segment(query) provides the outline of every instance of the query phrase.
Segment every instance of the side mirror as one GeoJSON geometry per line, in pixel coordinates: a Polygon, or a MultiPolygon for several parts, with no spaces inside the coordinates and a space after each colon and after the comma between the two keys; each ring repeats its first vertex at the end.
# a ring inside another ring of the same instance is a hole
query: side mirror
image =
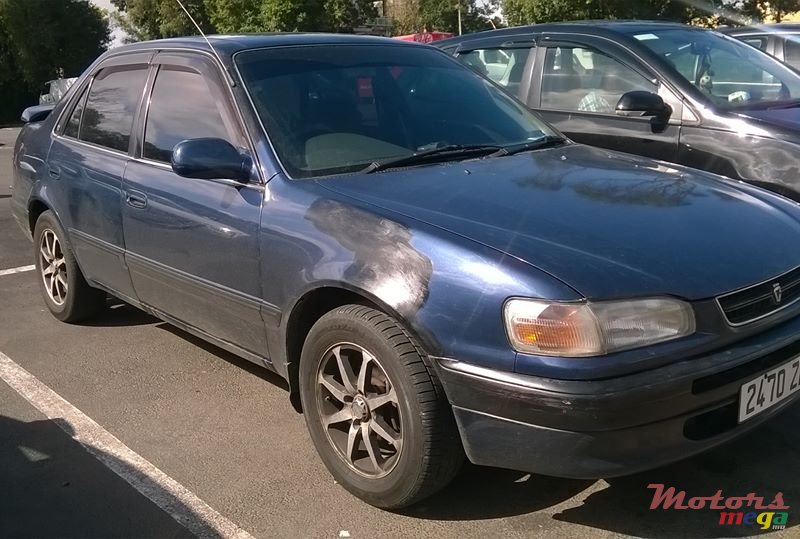
{"type": "Polygon", "coordinates": [[[182,141],[175,146],[172,154],[171,165],[174,172],[183,177],[199,179],[231,179],[246,183],[251,176],[252,161],[227,141],[217,138],[196,138],[182,141]]]}
{"type": "Polygon", "coordinates": [[[42,105],[32,106],[24,109],[21,116],[21,120],[25,123],[40,122],[47,118],[55,106],[52,104],[42,105]]]}
{"type": "Polygon", "coordinates": [[[622,95],[617,104],[615,111],[617,115],[629,117],[655,117],[664,119],[669,117],[672,111],[659,95],[646,91],[631,91],[622,95]]]}

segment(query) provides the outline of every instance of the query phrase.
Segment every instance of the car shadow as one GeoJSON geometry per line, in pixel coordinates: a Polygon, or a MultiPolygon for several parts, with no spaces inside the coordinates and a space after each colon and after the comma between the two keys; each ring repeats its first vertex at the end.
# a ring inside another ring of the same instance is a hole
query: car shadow
{"type": "Polygon", "coordinates": [[[169,332],[183,339],[217,357],[258,377],[287,392],[287,399],[288,397],[289,387],[287,381],[281,376],[265,367],[256,364],[240,357],[219,347],[173,325],[166,322],[161,322],[155,327],[169,332]]]}
{"type": "MultiPolygon", "coordinates": [[[[765,504],[770,503],[778,492],[782,492],[785,505],[789,505],[787,529],[800,525],[800,450],[800,431],[796,428],[800,420],[800,406],[795,405],[783,413],[745,436],[693,458],[668,466],[630,476],[606,480],[608,487],[590,494],[579,506],[562,511],[554,516],[556,520],[584,525],[617,533],[656,538],[703,538],[751,536],[772,531],[756,525],[719,525],[720,512],[706,508],[694,510],[650,509],[654,491],[648,485],[659,484],[685,491],[687,499],[696,496],[713,496],[719,489],[725,497],[744,496],[752,492],[765,498],[765,504]]],[[[740,510],[745,513],[751,510],[746,507],[740,510]]]]}
{"type": "Polygon", "coordinates": [[[402,512],[408,516],[437,520],[480,520],[522,515],[550,509],[564,502],[572,506],[554,513],[553,519],[615,533],[663,539],[753,536],[770,531],[754,525],[719,525],[719,512],[708,509],[698,510],[650,509],[654,491],[647,485],[660,483],[686,492],[687,499],[694,496],[710,496],[721,490],[723,496],[745,496],[752,491],[770,503],[777,492],[781,492],[789,512],[788,530],[800,524],[796,507],[800,507],[800,433],[796,427],[800,420],[800,404],[795,406],[744,437],[685,461],[634,475],[600,481],[561,479],[520,472],[467,465],[454,482],[440,493],[402,512]],[[597,487],[578,504],[568,501],[591,486],[597,487]]]}
{"type": "Polygon", "coordinates": [[[480,520],[500,518],[534,512],[556,505],[573,497],[592,485],[595,481],[562,479],[509,470],[476,466],[467,462],[455,480],[438,494],[400,512],[405,515],[420,518],[438,520],[480,520]]]}
{"type": "MultiPolygon", "coordinates": [[[[0,536],[20,538],[35,537],[85,537],[89,538],[132,537],[193,537],[190,532],[91,454],[73,438],[70,426],[59,419],[26,422],[0,415],[0,487],[3,501],[0,505],[0,536]]],[[[98,449],[103,459],[113,463],[115,467],[143,479],[152,498],[166,501],[176,510],[204,522],[203,517],[182,504],[180,500],[128,464],[98,449]]],[[[207,530],[213,534],[213,527],[207,530]]]]}
{"type": "Polygon", "coordinates": [[[160,323],[159,319],[145,312],[138,308],[109,296],[106,300],[106,305],[104,309],[94,317],[78,323],[78,325],[89,327],[113,327],[136,326],[160,323]]]}

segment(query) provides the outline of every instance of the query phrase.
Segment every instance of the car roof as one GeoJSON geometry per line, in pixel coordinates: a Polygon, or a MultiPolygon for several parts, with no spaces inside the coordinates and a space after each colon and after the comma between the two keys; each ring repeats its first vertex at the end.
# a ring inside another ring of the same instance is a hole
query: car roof
{"type": "Polygon", "coordinates": [[[477,39],[521,35],[533,33],[558,32],[573,32],[585,34],[589,33],[601,36],[612,37],[622,34],[629,34],[669,28],[704,31],[708,30],[703,28],[690,26],[681,23],[666,21],[628,20],[587,20],[583,21],[577,21],[553,23],[546,23],[513,27],[468,34],[434,42],[435,47],[443,47],[477,39]]]}
{"type": "Polygon", "coordinates": [[[376,44],[403,46],[419,46],[419,44],[381,37],[360,35],[313,33],[263,33],[259,34],[220,34],[207,36],[208,42],[202,37],[195,36],[171,38],[139,42],[114,48],[111,53],[133,52],[139,50],[151,50],[155,48],[175,48],[192,49],[210,51],[209,41],[217,53],[224,56],[231,56],[237,52],[244,50],[281,46],[304,45],[376,44]]]}
{"type": "Polygon", "coordinates": [[[739,26],[723,27],[716,29],[720,32],[731,35],[764,34],[775,34],[800,32],[800,23],[793,23],[780,23],[764,24],[749,26],[739,26]]]}

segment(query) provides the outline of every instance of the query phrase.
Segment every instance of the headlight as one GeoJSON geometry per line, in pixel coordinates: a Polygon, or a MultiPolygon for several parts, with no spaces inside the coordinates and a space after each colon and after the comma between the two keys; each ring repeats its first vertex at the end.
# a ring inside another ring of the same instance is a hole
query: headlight
{"type": "Polygon", "coordinates": [[[506,328],[511,343],[517,351],[542,355],[576,357],[599,356],[619,351],[654,344],[695,333],[695,319],[691,305],[671,297],[620,301],[576,303],[521,299],[513,299],[506,302],[504,315],[506,328]]]}

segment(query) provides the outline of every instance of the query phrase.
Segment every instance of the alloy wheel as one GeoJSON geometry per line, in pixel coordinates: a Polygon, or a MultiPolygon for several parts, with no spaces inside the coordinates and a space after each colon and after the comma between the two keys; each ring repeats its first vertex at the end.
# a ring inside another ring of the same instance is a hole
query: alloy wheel
{"type": "Polygon", "coordinates": [[[66,262],[59,239],[53,230],[48,228],[42,232],[39,248],[40,264],[40,270],[45,289],[49,297],[56,305],[60,306],[64,304],[66,300],[68,291],[67,268],[66,262]]]}
{"type": "Polygon", "coordinates": [[[383,477],[392,471],[399,460],[403,443],[401,414],[394,386],[377,358],[363,347],[350,343],[340,343],[333,346],[324,354],[318,370],[316,388],[318,409],[323,428],[329,441],[338,454],[350,468],[362,475],[372,479],[383,477]]]}

